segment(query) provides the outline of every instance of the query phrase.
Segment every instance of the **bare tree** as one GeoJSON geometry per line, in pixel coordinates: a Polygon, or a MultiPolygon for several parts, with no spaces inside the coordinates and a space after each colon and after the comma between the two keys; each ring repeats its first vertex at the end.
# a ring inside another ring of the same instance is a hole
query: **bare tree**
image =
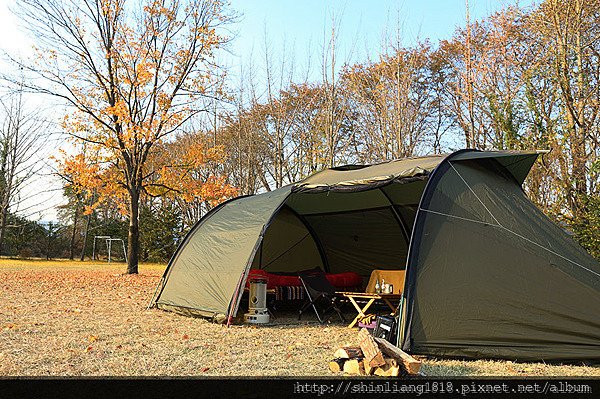
{"type": "MultiPolygon", "coordinates": [[[[337,46],[341,17],[340,15],[332,14],[329,35],[324,34],[321,57],[321,74],[324,96],[324,103],[322,109],[321,127],[325,138],[325,150],[324,157],[327,167],[334,167],[337,160],[344,160],[343,155],[347,154],[347,150],[351,142],[349,139],[350,133],[344,129],[344,123],[349,110],[347,106],[348,102],[344,100],[344,94],[342,90],[339,73],[340,65],[338,58],[338,50],[337,46]]],[[[346,61],[350,56],[352,54],[346,54],[346,61]]]]}
{"type": "Polygon", "coordinates": [[[0,254],[1,252],[7,226],[7,219],[11,209],[17,208],[26,200],[30,199],[28,195],[23,195],[23,189],[29,185],[38,175],[43,166],[39,153],[46,139],[50,136],[48,123],[42,119],[39,112],[28,110],[24,102],[22,90],[17,92],[5,98],[0,100],[0,110],[2,121],[0,127],[0,254]]]}
{"type": "Polygon", "coordinates": [[[583,1],[547,0],[541,4],[537,12],[531,15],[531,29],[537,33],[537,39],[542,42],[547,51],[545,58],[553,68],[552,74],[563,110],[563,119],[566,126],[564,137],[564,151],[568,151],[569,157],[563,161],[562,169],[567,201],[573,217],[577,217],[583,209],[582,199],[596,183],[588,180],[587,176],[597,154],[598,142],[598,117],[600,113],[599,93],[600,83],[600,27],[598,23],[600,16],[600,2],[596,0],[583,1]]]}

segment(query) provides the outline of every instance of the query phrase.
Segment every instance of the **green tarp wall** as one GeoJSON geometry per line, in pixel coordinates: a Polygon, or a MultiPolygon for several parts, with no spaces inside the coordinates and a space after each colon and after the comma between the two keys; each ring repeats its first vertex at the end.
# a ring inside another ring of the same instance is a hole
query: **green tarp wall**
{"type": "Polygon", "coordinates": [[[493,159],[447,161],[440,166],[423,201],[416,228],[407,277],[404,349],[413,353],[443,356],[532,360],[579,360],[600,358],[600,279],[598,263],[590,256],[560,228],[550,221],[526,196],[514,178],[493,159]]]}

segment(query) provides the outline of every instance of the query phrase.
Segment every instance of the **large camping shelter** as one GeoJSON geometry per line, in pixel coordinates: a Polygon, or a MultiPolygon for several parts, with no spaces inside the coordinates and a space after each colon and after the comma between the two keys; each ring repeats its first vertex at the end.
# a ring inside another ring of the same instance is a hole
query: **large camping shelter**
{"type": "Polygon", "coordinates": [[[600,360],[600,269],[598,263],[560,228],[549,220],[526,196],[521,186],[539,154],[531,152],[461,150],[448,155],[436,155],[398,160],[372,165],[350,165],[323,170],[297,183],[258,195],[239,197],[224,203],[210,211],[192,228],[172,258],[159,284],[153,304],[162,309],[226,320],[236,315],[247,276],[251,268],[274,272],[293,272],[317,266],[330,273],[353,271],[367,277],[373,269],[406,269],[399,346],[409,353],[470,358],[501,358],[521,360],[600,360]]]}

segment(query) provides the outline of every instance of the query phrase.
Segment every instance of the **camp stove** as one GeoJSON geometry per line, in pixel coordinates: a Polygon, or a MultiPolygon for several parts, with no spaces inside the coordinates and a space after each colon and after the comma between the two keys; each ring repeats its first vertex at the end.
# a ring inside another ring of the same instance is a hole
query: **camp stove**
{"type": "Polygon", "coordinates": [[[244,316],[245,323],[262,324],[269,323],[270,319],[266,302],[267,282],[266,278],[256,277],[249,280],[249,311],[244,316]]]}

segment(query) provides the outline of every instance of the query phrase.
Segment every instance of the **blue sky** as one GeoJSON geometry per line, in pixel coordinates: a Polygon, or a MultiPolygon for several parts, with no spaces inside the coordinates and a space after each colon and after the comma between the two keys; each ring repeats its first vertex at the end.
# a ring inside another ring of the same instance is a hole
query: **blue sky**
{"type": "MultiPolygon", "coordinates": [[[[375,59],[380,52],[382,39],[391,35],[395,37],[399,20],[401,42],[408,47],[419,39],[428,38],[434,43],[442,39],[449,39],[457,27],[465,25],[465,0],[280,0],[231,0],[230,7],[241,15],[240,21],[232,27],[238,34],[232,46],[232,51],[236,56],[226,62],[235,68],[249,58],[260,59],[264,53],[265,31],[274,52],[279,54],[285,42],[287,58],[293,56],[297,64],[303,64],[308,58],[308,53],[312,54],[312,63],[318,63],[324,36],[330,34],[332,14],[339,20],[338,57],[340,61],[358,62],[366,60],[368,56],[375,59]]],[[[506,6],[516,4],[517,0],[470,0],[471,20],[481,19],[506,6]]],[[[518,5],[530,5],[533,0],[519,0],[518,5]]]]}

